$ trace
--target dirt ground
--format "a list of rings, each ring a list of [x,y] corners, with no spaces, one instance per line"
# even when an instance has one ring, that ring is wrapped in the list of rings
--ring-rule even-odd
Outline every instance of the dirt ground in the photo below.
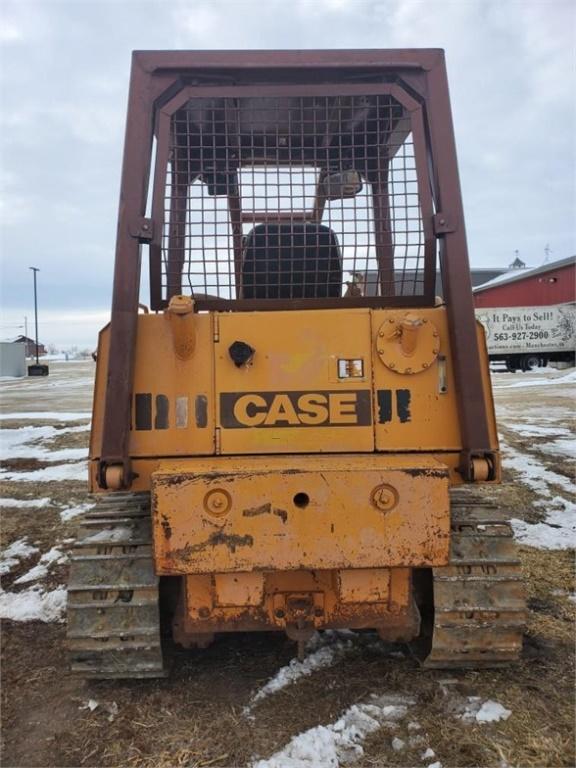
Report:
[[[64,622],[1,621],[2,766],[132,766],[136,768],[245,766],[282,749],[293,736],[320,724],[334,723],[345,709],[376,694],[403,693],[415,699],[407,718],[393,733],[406,743],[400,751],[391,746],[391,730],[379,729],[365,739],[363,756],[354,764],[361,767],[424,765],[420,755],[430,746],[443,768],[462,766],[573,766],[576,762],[574,750],[574,624],[575,620],[573,550],[521,548],[528,588],[529,614],[522,661],[511,669],[454,673],[421,670],[405,649],[376,642],[374,636],[359,637],[349,653],[256,704],[248,717],[244,711],[254,693],[294,657],[294,645],[281,635],[266,634],[221,636],[205,651],[184,651],[166,643],[171,670],[169,679],[125,682],[86,682],[72,677],[67,670]],[[574,466],[562,443],[573,429],[573,389],[555,384],[566,372],[545,374],[495,374],[495,395],[501,433],[505,441],[505,483],[495,493],[517,519],[535,523],[546,520],[546,494],[538,485],[538,467],[556,504],[574,499],[570,492]],[[64,551],[74,536],[79,518],[61,513],[88,500],[82,479],[24,480],[17,475],[53,466],[41,451],[2,459],[1,496],[3,500],[0,550],[25,537],[40,552],[16,563],[1,581],[6,593],[24,588],[14,582],[38,562],[41,554],[58,545]],[[57,431],[29,444],[55,452],[86,448],[89,431],[68,429],[88,424],[90,416],[93,363],[52,363],[49,380],[0,381],[2,428],[7,432],[24,427],[55,427]],[[470,696],[494,700],[513,712],[507,721],[465,724],[452,713],[452,702]],[[42,581],[42,590],[56,589],[66,583],[67,563],[54,563]],[[29,500],[47,497],[51,502],[39,509],[11,506],[9,500]],[[419,724],[418,739],[409,736],[407,721]],[[87,706],[90,699],[99,704],[93,711]],[[526,475],[519,457],[528,462]]]

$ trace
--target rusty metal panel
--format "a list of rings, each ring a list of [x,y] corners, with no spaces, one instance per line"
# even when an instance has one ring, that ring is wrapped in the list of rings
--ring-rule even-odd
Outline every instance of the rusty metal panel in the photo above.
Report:
[[[361,603],[388,602],[390,591],[390,569],[375,569],[356,569],[342,570],[338,572],[340,600],[345,603]]]
[[[340,456],[268,457],[265,467],[257,458],[195,459],[162,463],[152,477],[155,554],[159,574],[183,574],[261,570],[332,569],[430,565],[447,563],[449,540],[448,468],[432,459],[346,455]]]
[[[220,573],[214,575],[215,595],[215,604],[221,606],[254,606],[262,604],[264,593],[264,574],[257,572],[249,572],[247,573]]]
[[[391,641],[396,636],[409,634],[414,625],[414,615],[412,610],[411,573],[408,568],[389,569],[366,569],[339,571],[305,570],[201,575],[187,575],[183,580],[182,596],[176,618],[178,642],[198,642],[199,636],[217,632],[267,630],[286,630],[290,620],[290,606],[296,601],[310,603],[309,628],[324,629],[343,627],[375,628]],[[226,605],[218,596],[218,585],[228,583],[234,578],[240,581],[250,578],[259,580],[260,589],[243,593],[251,602],[232,604],[232,600],[240,600],[242,592],[235,592]],[[344,595],[353,599],[344,601],[341,587],[342,576],[346,584]],[[364,594],[370,602],[359,601],[365,584]]]
[[[458,402],[458,412],[463,444],[461,471],[465,479],[472,480],[472,456],[490,455],[492,448],[490,436],[489,412],[486,407],[486,398],[482,372],[481,352],[477,336],[463,208],[445,62],[443,56],[429,74],[430,95],[428,102],[431,151],[434,159],[435,208],[450,225],[447,232],[441,234],[439,254],[448,316],[448,329],[450,334]]]

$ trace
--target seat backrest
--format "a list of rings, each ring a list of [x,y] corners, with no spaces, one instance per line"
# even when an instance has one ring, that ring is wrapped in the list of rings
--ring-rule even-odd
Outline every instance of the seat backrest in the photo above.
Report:
[[[342,296],[342,265],[339,245],[335,233],[328,227],[315,223],[291,223],[268,224],[256,225],[247,236],[243,252],[242,273],[242,298],[249,299],[310,298],[336,298]]]

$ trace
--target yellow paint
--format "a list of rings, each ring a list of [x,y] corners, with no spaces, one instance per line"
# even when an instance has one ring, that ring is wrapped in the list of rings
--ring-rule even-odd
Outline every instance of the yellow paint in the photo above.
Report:
[[[265,453],[372,452],[374,446],[372,425],[354,426],[342,402],[338,402],[339,391],[362,390],[369,393],[371,389],[370,310],[325,310],[321,311],[221,314],[220,319],[220,340],[215,349],[215,377],[216,393],[246,393],[259,398],[263,392],[281,393],[264,420],[259,414],[254,416],[253,426],[264,426],[258,429],[232,429],[223,427],[221,434],[222,453],[246,454]],[[295,418],[285,396],[286,391],[320,395],[317,406],[328,407],[340,426],[333,429],[314,425],[314,416],[308,417],[309,425],[302,429],[303,419]],[[360,358],[365,359],[366,375],[365,379],[337,380],[336,358]],[[227,348],[238,338],[256,350],[252,364],[248,367],[236,368],[231,362]],[[276,424],[275,416],[283,404],[291,417],[283,424]],[[223,421],[218,396],[216,419],[221,426]]]
[[[214,314],[186,315],[194,324],[195,343],[187,359],[176,356],[169,315],[139,315],[133,392],[167,395],[170,410],[169,429],[131,430],[130,453],[134,461],[149,459],[152,463],[166,456],[207,456],[216,453],[216,427],[220,427],[220,450],[222,454],[265,454],[372,453],[374,449],[394,455],[405,451],[441,455],[444,462],[455,467],[452,457],[444,454],[457,454],[461,448],[452,360],[445,309],[440,307],[409,313],[387,310],[322,310],[317,312],[219,313],[219,340],[214,342]],[[406,316],[427,322],[417,327],[414,357],[434,354],[429,342],[438,343],[438,353],[428,368],[402,375],[383,364],[378,353],[381,328],[396,325]],[[107,327],[100,336],[90,456],[96,460],[100,453],[109,332]],[[365,393],[372,401],[371,424],[355,426],[349,392]],[[252,363],[237,369],[230,358],[228,348],[235,340],[243,340],[256,350]],[[498,449],[487,358],[484,350],[482,372],[493,450]],[[231,428],[224,426],[220,400],[223,393],[239,395],[233,411],[245,427]],[[337,360],[363,360],[364,377],[339,379]],[[380,424],[377,390],[391,390],[392,420]],[[401,422],[397,411],[396,392],[410,390],[410,421]],[[196,425],[197,397],[206,401],[206,427]],[[138,489],[149,488],[151,466],[147,462],[142,469],[146,480],[137,483]],[[479,348],[486,350],[482,327],[478,324]],[[273,400],[270,409],[263,398],[269,393]],[[177,414],[186,415],[187,423],[177,422]],[[185,340],[178,343],[186,350]]]

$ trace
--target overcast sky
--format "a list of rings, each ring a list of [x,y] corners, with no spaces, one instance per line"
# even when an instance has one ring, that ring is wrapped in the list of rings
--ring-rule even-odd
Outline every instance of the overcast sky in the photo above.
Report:
[[[41,341],[65,345],[94,346],[98,326],[106,321],[110,299],[121,158],[131,50],[136,49],[345,48],[442,47],[446,51],[471,259],[474,266],[507,266],[514,258],[515,249],[529,266],[542,264],[548,243],[552,261],[575,253],[575,87],[576,3],[557,1],[476,0],[471,2],[414,2],[410,0],[195,0],[144,2],[139,0],[0,2],[1,88],[0,140],[1,152],[0,184],[2,312],[0,338],[16,336],[27,314],[30,331],[33,314],[31,264],[40,268]]]

